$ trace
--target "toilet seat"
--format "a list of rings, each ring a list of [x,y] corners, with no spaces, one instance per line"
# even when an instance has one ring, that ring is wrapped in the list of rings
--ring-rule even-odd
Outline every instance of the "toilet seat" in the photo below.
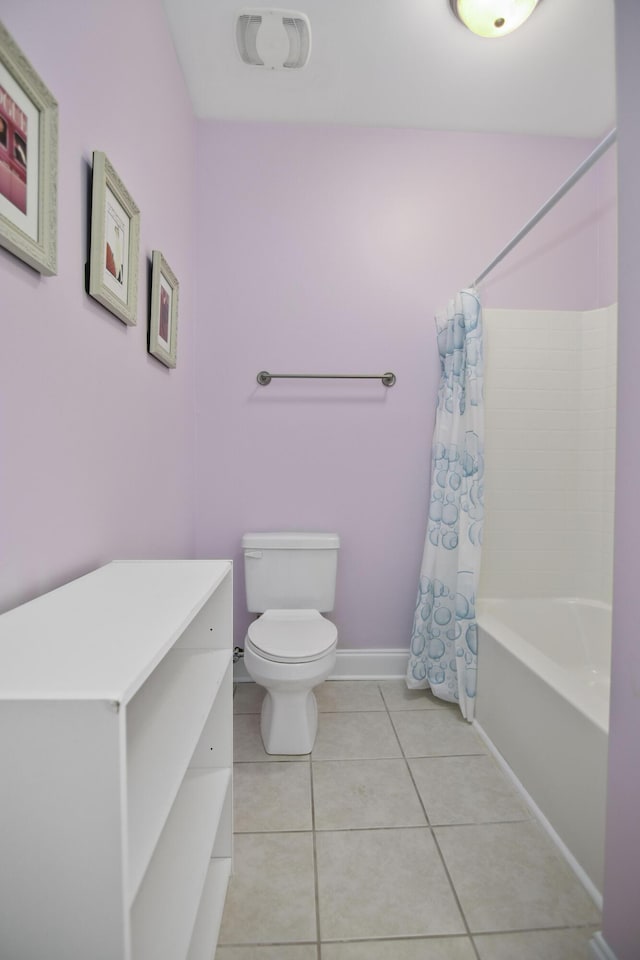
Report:
[[[289,663],[303,663],[315,661],[323,657],[337,644],[337,629],[335,625],[320,614],[318,610],[300,609],[293,610],[282,609],[266,611],[248,627],[247,639],[256,653],[267,660]]]

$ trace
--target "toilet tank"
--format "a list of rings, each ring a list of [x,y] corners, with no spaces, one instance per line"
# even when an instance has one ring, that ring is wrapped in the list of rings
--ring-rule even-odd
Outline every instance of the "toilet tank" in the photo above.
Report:
[[[330,612],[334,606],[339,536],[333,533],[276,532],[272,533],[245,533],[242,539],[245,573],[247,607],[250,612],[261,613],[268,609],[314,609],[320,612]]]

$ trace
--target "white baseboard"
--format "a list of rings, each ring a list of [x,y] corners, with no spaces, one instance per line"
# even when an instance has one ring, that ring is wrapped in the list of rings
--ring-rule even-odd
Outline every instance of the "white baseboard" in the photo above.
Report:
[[[588,947],[590,960],[616,960],[616,956],[605,941],[601,932],[597,932],[590,941]]]
[[[334,680],[377,680],[399,678],[403,678],[406,673],[408,658],[408,651],[397,649],[338,649],[335,668],[329,679]],[[247,682],[251,679],[248,675],[242,658],[234,664],[234,682]]]
[[[380,679],[405,678],[409,654],[408,651],[397,649],[346,649],[337,651],[336,665],[332,674],[329,679],[366,679],[373,680]]]
[[[602,895],[545,816],[502,755],[497,749],[478,721],[474,718],[473,726],[487,746],[501,768],[521,796],[536,818],[583,885],[599,909],[602,910],[603,900]],[[595,953],[593,960],[616,960],[612,953],[599,955]]]

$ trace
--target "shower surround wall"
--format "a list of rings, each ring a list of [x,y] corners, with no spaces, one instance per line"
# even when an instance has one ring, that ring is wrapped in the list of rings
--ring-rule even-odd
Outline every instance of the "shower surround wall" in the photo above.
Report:
[[[484,597],[579,597],[611,603],[612,588],[616,390],[616,305],[591,311],[485,310],[486,513],[480,593]]]
[[[342,544],[335,614],[342,649],[407,649],[426,523],[431,435],[439,370],[433,316],[451,294],[473,278],[594,147],[593,142],[552,138],[442,133],[413,130],[202,122],[198,128],[197,347],[197,441],[196,498],[198,555],[240,557],[240,534],[247,529],[315,529],[339,532]],[[615,178],[613,155],[605,157],[482,285],[485,306],[585,311],[611,303],[615,297]],[[261,369],[284,373],[329,372],[378,373],[393,369],[399,379],[392,389],[368,382],[276,381],[264,389],[255,383]],[[236,642],[242,643],[248,621],[243,602],[242,563],[236,567]]]

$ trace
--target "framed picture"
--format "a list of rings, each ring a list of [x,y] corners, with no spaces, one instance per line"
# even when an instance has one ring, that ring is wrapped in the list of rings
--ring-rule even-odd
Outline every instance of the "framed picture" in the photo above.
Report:
[[[155,250],[152,254],[151,305],[149,329],[149,352],[167,366],[172,368],[176,367],[178,304],[179,283],[160,251]]]
[[[89,283],[89,294],[127,325],[136,325],[137,319],[139,244],[139,210],[120,178],[103,152],[95,151],[93,155],[93,167]]]
[[[0,22],[0,244],[40,273],[49,276],[57,273],[57,187],[58,103]]]

